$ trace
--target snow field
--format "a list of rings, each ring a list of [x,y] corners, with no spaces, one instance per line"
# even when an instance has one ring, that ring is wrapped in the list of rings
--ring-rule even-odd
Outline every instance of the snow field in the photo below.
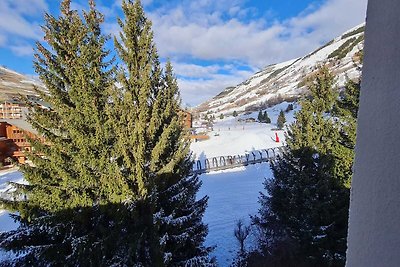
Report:
[[[257,214],[259,207],[258,199],[260,192],[264,191],[263,183],[265,179],[271,178],[272,174],[268,163],[263,163],[221,171],[202,174],[199,179],[203,182],[197,197],[209,196],[208,207],[205,212],[203,220],[209,227],[209,231],[206,241],[206,246],[217,246],[212,254],[217,259],[219,266],[229,266],[240,247],[234,235],[235,224],[241,218],[246,225],[250,224],[250,215]],[[285,139],[283,130],[275,131],[276,121],[280,110],[285,110],[289,103],[284,102],[266,110],[273,123],[269,124],[254,122],[247,123],[238,119],[257,118],[258,112],[236,117],[229,117],[221,120],[217,119],[213,127],[213,131],[209,132],[210,139],[191,143],[191,149],[197,159],[203,160],[207,158],[232,155],[243,155],[247,152],[275,147],[283,145]],[[299,107],[294,103],[294,110],[284,114],[288,123],[294,122],[294,113]],[[253,237],[249,237],[245,244],[247,248],[254,246]],[[276,132],[280,139],[279,143],[274,142]]]
[[[209,232],[206,241],[206,246],[217,246],[211,255],[216,257],[219,266],[229,266],[239,248],[239,244],[234,236],[234,230],[236,222],[241,218],[247,226],[251,223],[249,215],[255,215],[258,211],[259,206],[258,201],[259,192],[263,190],[263,182],[266,177],[270,177],[271,175],[268,162],[260,164],[251,165],[230,170],[204,174],[199,177],[203,183],[198,195],[199,198],[205,195],[209,195],[208,207],[202,220],[209,226]],[[246,242],[247,249],[252,246],[250,236]]]
[[[15,170],[0,171],[0,194],[4,193],[4,192],[12,190],[12,187],[7,183],[10,182],[23,183],[24,181],[22,173],[14,169]],[[17,223],[10,217],[10,213],[4,210],[0,210],[0,232],[4,232],[14,230],[18,227],[18,223]],[[0,249],[0,263],[8,259],[14,258],[16,255],[11,252],[6,252]]]

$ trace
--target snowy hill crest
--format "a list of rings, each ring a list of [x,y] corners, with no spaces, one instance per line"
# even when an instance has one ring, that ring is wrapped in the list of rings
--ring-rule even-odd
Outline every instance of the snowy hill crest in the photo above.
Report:
[[[34,88],[36,87],[37,89],[46,91],[44,86],[37,78],[24,75],[11,70],[4,67],[0,67],[0,99],[1,101],[9,99],[14,97],[18,97],[20,95],[37,95],[37,94]]]
[[[218,113],[231,114],[234,110],[239,111],[253,111],[286,101],[291,101],[297,99],[306,92],[305,79],[314,73],[320,65],[326,65],[338,76],[338,87],[343,86],[347,79],[357,79],[361,74],[361,60],[364,43],[364,23],[351,29],[309,54],[303,57],[290,60],[282,63],[270,65],[255,74],[247,80],[234,87],[229,87],[210,100],[200,105],[196,108],[199,112],[210,111],[214,113]]]

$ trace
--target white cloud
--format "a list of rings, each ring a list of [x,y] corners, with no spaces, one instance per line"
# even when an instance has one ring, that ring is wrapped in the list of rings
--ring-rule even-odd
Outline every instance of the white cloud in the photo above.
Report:
[[[227,87],[238,84],[243,81],[251,75],[251,73],[245,73],[237,72],[239,73],[228,75],[216,75],[209,79],[202,79],[192,80],[178,79],[178,84],[181,92],[182,98],[184,103],[190,104],[192,106],[196,105],[205,101],[216,95],[216,93],[220,92]]]
[[[29,4],[24,0],[4,0],[0,2],[0,32],[9,36],[17,36],[25,38],[36,39],[40,38],[40,29],[39,24],[35,22],[30,21],[25,17],[32,17],[41,16],[44,11],[48,9],[47,3],[43,0],[31,0]]]
[[[214,96],[228,86],[236,85],[252,74],[249,70],[244,74],[237,70],[227,70],[227,64],[234,62],[252,69],[257,70],[271,63],[276,63],[304,55],[319,47],[323,43],[365,20],[367,0],[327,0],[321,5],[311,5],[296,17],[281,21],[275,21],[270,10],[261,11],[243,7],[246,0],[199,0],[187,2],[166,2],[157,9],[146,13],[153,22],[155,38],[160,55],[165,58],[172,58],[174,67],[179,77],[179,81],[184,101],[194,104]],[[109,23],[104,26],[106,32],[116,34],[119,30],[117,23]],[[202,63],[201,66],[191,63],[193,58],[210,63],[209,65]],[[263,12],[266,16],[254,18],[256,12]]]
[[[1,35],[0,33],[0,47],[4,45],[6,43],[7,39],[5,35]]]
[[[33,47],[29,45],[12,45],[14,46],[10,46],[11,51],[16,55],[19,56],[32,56],[34,52],[33,49]]]
[[[217,93],[229,86],[232,86],[238,84],[251,76],[254,72],[254,70],[240,70],[234,65],[229,64],[221,65],[215,64],[206,66],[202,66],[194,64],[190,64],[174,61],[172,63],[174,67],[174,71],[178,77],[178,83],[181,93],[184,102],[193,106],[205,101],[209,99]]]
[[[189,5],[183,5],[163,7],[148,14],[154,24],[155,39],[161,56],[175,58],[182,62],[186,57],[210,61],[220,61],[225,62],[236,61],[255,69],[260,68],[272,63],[276,63],[304,55],[318,47],[323,43],[365,20],[367,0],[329,0],[319,6],[310,6],[296,17],[283,21],[266,21],[268,18],[261,18],[245,21],[246,13],[239,15],[240,11],[250,13],[249,11],[243,11],[243,1],[233,1],[224,0],[220,1],[203,0],[193,2]],[[213,70],[216,66],[198,67],[192,64],[181,65],[175,65],[177,72],[185,73],[179,82],[184,100],[186,96],[197,100],[196,92],[200,92],[200,98],[207,99],[215,95],[229,85],[234,85],[244,80],[244,77],[233,74],[215,77],[206,80],[190,79],[202,76],[202,72]]]
[[[194,64],[183,63],[175,62],[171,62],[174,67],[174,71],[177,75],[186,77],[201,78],[209,78],[213,75],[218,73],[219,70],[223,69],[223,67],[216,65],[202,66]]]
[[[238,60],[259,67],[272,63],[303,55],[315,48],[322,42],[339,34],[347,29],[364,21],[366,8],[366,0],[331,0],[310,14],[302,14],[295,18],[286,21],[273,23],[273,26],[267,26],[263,18],[246,23],[233,18],[224,21],[220,12],[216,11],[207,13],[207,9],[203,13],[201,7],[208,1],[199,1],[196,6],[197,10],[189,10],[181,5],[165,13],[162,9],[149,15],[154,23],[155,37],[162,56],[178,55],[190,55],[195,58],[221,60]],[[238,12],[237,5],[229,8],[228,12],[234,15]]]
[[[45,0],[29,0],[29,2],[25,0],[2,0],[2,4],[4,4],[9,7],[9,9],[14,11],[14,12],[18,14],[22,14],[30,16],[41,16],[43,12],[48,10],[48,6]]]

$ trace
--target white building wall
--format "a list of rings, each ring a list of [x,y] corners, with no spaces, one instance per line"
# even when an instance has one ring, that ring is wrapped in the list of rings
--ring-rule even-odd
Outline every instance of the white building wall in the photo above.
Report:
[[[347,260],[347,267],[360,266],[394,267],[400,266],[400,0],[369,0],[367,17],[363,75],[360,104],[354,174],[351,192]]]

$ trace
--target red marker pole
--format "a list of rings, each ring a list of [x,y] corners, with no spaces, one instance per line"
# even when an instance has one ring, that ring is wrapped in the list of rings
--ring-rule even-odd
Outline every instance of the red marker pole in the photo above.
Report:
[[[280,142],[277,132],[275,134],[276,140],[275,140],[278,144]]]

